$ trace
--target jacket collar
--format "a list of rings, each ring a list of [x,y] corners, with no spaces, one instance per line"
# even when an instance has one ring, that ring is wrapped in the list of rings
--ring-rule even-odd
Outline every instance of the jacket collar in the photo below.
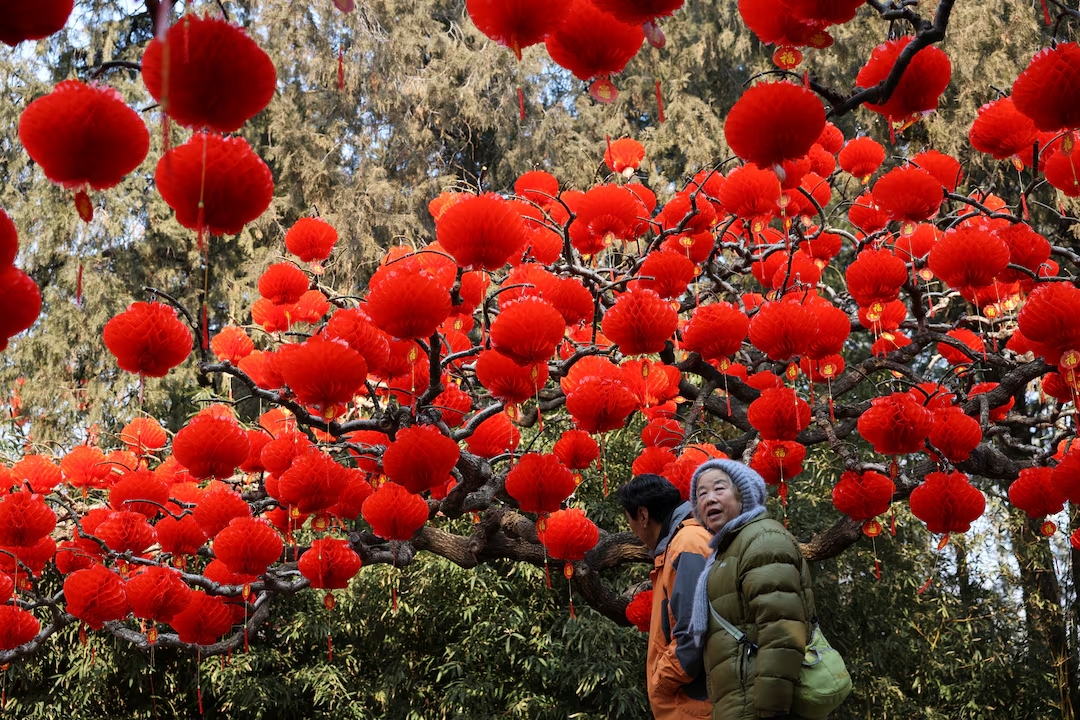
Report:
[[[662,527],[661,532],[661,536],[656,548],[650,552],[650,557],[654,559],[665,552],[671,540],[678,530],[680,525],[684,520],[691,515],[691,506],[688,500],[674,509]]]

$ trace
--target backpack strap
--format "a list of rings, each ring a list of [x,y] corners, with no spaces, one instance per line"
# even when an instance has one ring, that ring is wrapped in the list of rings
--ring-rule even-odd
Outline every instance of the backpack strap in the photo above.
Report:
[[[754,653],[758,650],[758,646],[749,640],[745,633],[744,633],[717,612],[710,601],[709,606],[710,613],[713,619],[730,634],[733,636],[737,643],[744,646],[748,655]]]

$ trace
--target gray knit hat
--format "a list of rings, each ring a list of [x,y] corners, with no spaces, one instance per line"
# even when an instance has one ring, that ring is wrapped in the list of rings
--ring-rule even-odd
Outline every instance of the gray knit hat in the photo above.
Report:
[[[760,474],[743,463],[728,459],[713,459],[705,462],[696,469],[692,477],[690,487],[690,500],[694,517],[704,525],[702,518],[698,516],[697,503],[697,490],[698,480],[704,472],[713,469],[720,470],[730,477],[738,491],[742,501],[742,515],[752,514],[756,517],[758,508],[764,509],[767,496],[766,484]]]

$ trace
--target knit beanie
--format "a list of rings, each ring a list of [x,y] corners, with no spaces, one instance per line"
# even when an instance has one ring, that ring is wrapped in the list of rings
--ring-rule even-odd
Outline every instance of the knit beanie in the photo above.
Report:
[[[709,545],[713,550],[698,580],[695,590],[689,632],[691,645],[695,647],[700,659],[703,655],[708,626],[709,601],[707,587],[708,577],[716,559],[717,549],[724,537],[765,513],[766,485],[760,474],[744,464],[730,459],[712,459],[699,466],[692,476],[690,488],[690,500],[695,518],[704,525],[703,519],[698,515],[697,498],[697,487],[700,476],[710,469],[720,470],[729,476],[737,489],[742,501],[742,513],[727,523],[711,539]]]

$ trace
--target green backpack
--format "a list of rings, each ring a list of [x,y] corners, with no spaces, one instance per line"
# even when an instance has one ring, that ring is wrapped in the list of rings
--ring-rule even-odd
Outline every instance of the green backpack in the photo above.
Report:
[[[816,621],[812,625],[811,638],[806,650],[798,682],[795,687],[791,711],[794,715],[811,720],[821,720],[838,707],[850,693],[852,688],[851,679],[841,655],[829,644]],[[740,644],[745,644],[751,654],[759,649],[754,643],[750,642],[744,633],[716,612],[710,603],[711,616]]]

